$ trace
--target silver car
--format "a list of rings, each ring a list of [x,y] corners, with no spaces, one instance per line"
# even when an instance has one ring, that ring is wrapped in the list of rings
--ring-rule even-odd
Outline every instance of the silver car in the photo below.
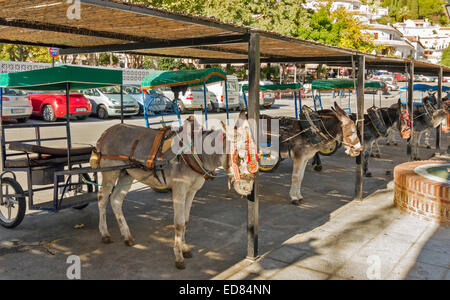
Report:
[[[2,112],[2,116],[7,117],[5,118],[15,119],[20,122],[26,122],[29,118],[32,113],[33,109],[31,101],[29,99],[27,94],[21,91],[10,89],[4,88],[2,95],[2,101],[3,107]]]

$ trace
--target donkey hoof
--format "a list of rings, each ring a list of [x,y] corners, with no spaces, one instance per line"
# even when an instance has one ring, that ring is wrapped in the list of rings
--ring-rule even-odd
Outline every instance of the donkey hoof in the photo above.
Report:
[[[427,149],[431,149],[431,146],[429,145],[426,146]]]
[[[183,252],[183,257],[187,259],[189,259],[193,257],[193,255],[191,251],[187,251]]]
[[[176,262],[175,264],[176,268],[180,270],[184,270],[186,268],[184,262]]]
[[[365,177],[372,177],[372,176],[371,172],[367,172],[365,175]]]
[[[110,236],[104,236],[106,237],[102,237],[102,243],[106,244],[110,244],[114,242],[113,241]]]
[[[398,143],[394,143],[394,146],[398,146]]]
[[[389,170],[387,170],[386,173],[386,175],[391,175],[392,172]]]
[[[314,170],[318,172],[321,172],[323,168],[321,167],[323,166],[316,165],[315,167],[314,165]]]
[[[134,245],[134,240],[132,239],[128,240],[125,240],[124,242],[126,246],[133,247]]]

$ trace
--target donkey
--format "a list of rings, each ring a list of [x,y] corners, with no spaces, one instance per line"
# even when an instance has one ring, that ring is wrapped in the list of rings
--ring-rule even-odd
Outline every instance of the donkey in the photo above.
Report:
[[[364,176],[369,177],[373,176],[368,170],[368,162],[373,150],[374,146],[380,139],[385,137],[375,126],[369,116],[366,113],[364,116],[364,133],[363,168]],[[379,110],[383,121],[385,125],[387,130],[391,130],[397,126],[399,118],[399,111],[401,108],[406,109],[406,106],[400,103],[394,104],[389,107],[381,108]],[[321,160],[319,155],[317,154],[314,158],[315,169],[322,170],[322,165]],[[352,114],[350,117],[352,121],[356,121],[356,115]]]
[[[417,106],[413,106],[413,135],[414,133],[413,142],[413,160],[419,160],[420,158],[418,154],[418,148],[420,137],[427,132],[432,129],[437,127],[445,122],[447,118],[447,114],[445,109],[437,109],[437,100],[434,93],[422,99],[422,104]],[[428,145],[429,143],[429,135],[428,137]]]
[[[243,196],[249,195],[253,191],[254,178],[253,173],[248,173],[246,167],[242,165],[237,166],[232,162],[242,161],[249,156],[249,144],[253,139],[247,118],[245,113],[241,113],[234,128],[227,128],[222,122],[222,128],[210,131],[204,131],[192,118],[188,119],[178,131],[172,131],[172,151],[168,151],[167,165],[160,170],[148,169],[138,163],[127,169],[102,172],[102,183],[98,197],[99,213],[99,228],[102,238],[102,242],[108,244],[112,242],[106,223],[106,210],[108,202],[110,202],[126,245],[133,246],[134,242],[122,210],[123,201],[130,189],[133,182],[137,181],[152,187],[165,186],[171,189],[174,211],[175,239],[174,245],[175,263],[176,268],[185,269],[184,258],[191,258],[192,254],[189,247],[186,243],[185,236],[193,200],[196,194],[203,186],[206,180],[215,177],[214,172],[217,168],[223,167],[228,174],[230,168],[235,176],[229,179],[229,185],[232,184],[237,193]],[[112,127],[105,131],[97,144],[97,162],[91,158],[91,166],[103,168],[128,165],[131,160],[126,158],[120,160],[117,156],[105,154],[129,153],[130,144],[133,144],[134,157],[143,156],[148,157],[149,147],[136,146],[136,142],[143,145],[152,145],[152,141],[145,143],[145,137],[141,136],[142,142],[129,140],[134,135],[133,130],[148,131],[152,130],[141,127],[121,124]],[[197,146],[201,143],[205,147],[209,146],[216,151],[204,151],[197,153]],[[195,141],[192,132],[192,127],[197,134],[199,141]],[[229,149],[233,149],[234,156],[226,153]]]
[[[298,205],[304,200],[301,191],[301,187],[307,163],[320,149],[314,146],[303,133],[304,131],[301,126],[301,121],[291,118],[282,118],[280,121],[280,138],[281,148],[283,148],[283,143],[288,145],[287,149],[279,152],[282,158],[293,158],[293,165],[292,180],[290,192],[291,204]],[[328,134],[334,138],[330,142],[336,140],[340,142],[344,145],[346,154],[353,157],[358,156],[362,150],[359,138],[358,139],[355,123],[349,117],[343,109],[335,102],[331,110],[321,110],[317,112],[320,119]],[[270,117],[264,116],[266,118],[270,119]]]

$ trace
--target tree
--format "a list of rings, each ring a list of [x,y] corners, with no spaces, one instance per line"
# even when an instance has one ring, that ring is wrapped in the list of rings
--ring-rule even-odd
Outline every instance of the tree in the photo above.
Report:
[[[440,63],[447,66],[450,66],[450,47],[449,47],[445,49],[444,48],[442,55],[441,61]]]
[[[333,11],[331,9],[332,1],[329,1],[323,5],[315,12],[310,12],[309,21],[306,26],[302,25],[298,27],[298,36],[302,38],[321,42],[326,44],[359,50],[365,52],[371,52],[376,48],[373,43],[372,37],[367,33],[363,31],[364,27],[354,16],[343,8],[339,8]]]
[[[0,60],[13,61],[19,61],[23,62],[28,61],[50,63],[52,60],[48,52],[48,48],[44,47],[40,47],[23,45],[4,44],[0,44]]]

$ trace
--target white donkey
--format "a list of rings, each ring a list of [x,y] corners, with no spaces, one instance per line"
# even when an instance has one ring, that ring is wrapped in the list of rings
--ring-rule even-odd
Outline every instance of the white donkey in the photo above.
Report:
[[[105,131],[97,144],[97,152],[92,155],[91,163],[95,167],[109,167],[134,163],[136,167],[120,171],[112,171],[102,172],[102,182],[98,199],[100,219],[99,228],[103,243],[112,243],[106,221],[106,207],[110,201],[126,245],[132,246],[134,241],[122,211],[123,202],[134,180],[152,187],[166,186],[172,190],[172,196],[174,211],[175,238],[174,249],[177,269],[185,269],[184,258],[191,258],[192,254],[185,240],[185,234],[194,197],[204,184],[207,179],[213,179],[217,168],[223,167],[227,172],[234,175],[230,180],[238,194],[245,196],[249,195],[253,189],[255,166],[255,161],[246,161],[251,155],[256,160],[256,154],[250,153],[254,147],[253,140],[246,115],[241,113],[234,128],[227,130],[223,128],[206,132],[192,119],[187,120],[179,131],[168,133],[164,133],[159,136],[160,147],[155,146],[154,139],[158,140],[158,131],[142,127],[127,125],[116,125]],[[204,147],[211,147],[217,151],[204,151],[198,154],[196,150],[201,142]],[[152,162],[147,161],[148,156],[157,147],[155,158]],[[165,166],[158,168],[152,163],[164,161],[169,162]],[[166,151],[165,142],[171,143],[170,151]],[[194,134],[198,134],[198,140],[195,139]]]

